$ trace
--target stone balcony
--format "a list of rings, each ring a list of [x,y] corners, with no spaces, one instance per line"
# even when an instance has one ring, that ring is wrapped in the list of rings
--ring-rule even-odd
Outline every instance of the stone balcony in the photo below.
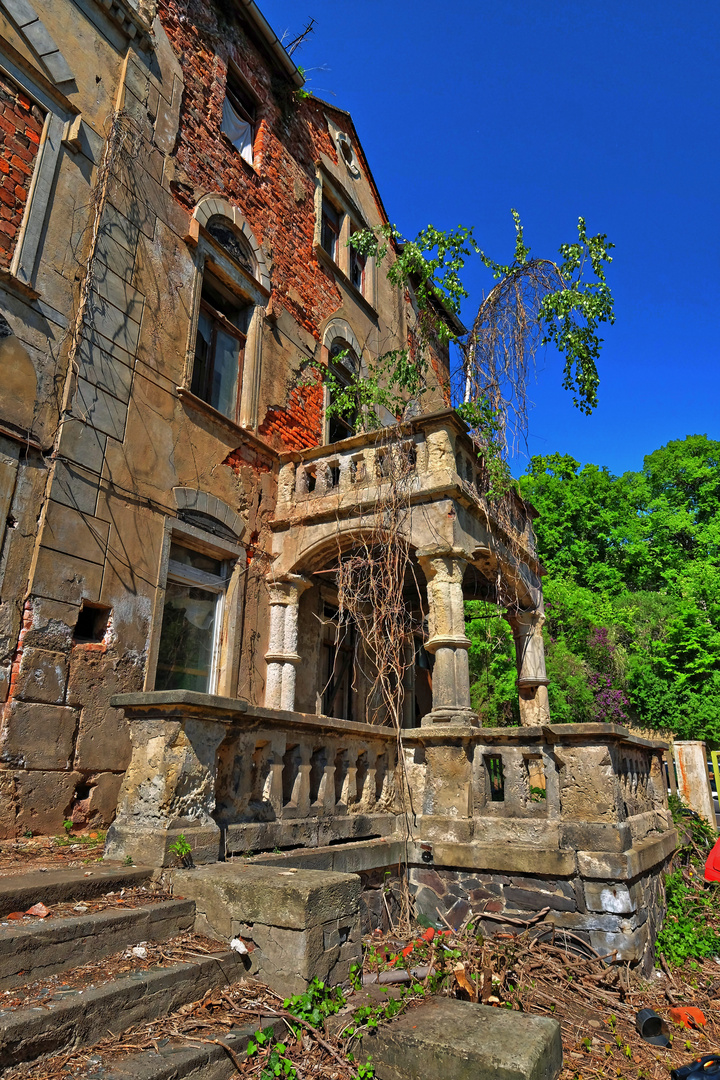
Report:
[[[408,539],[416,549],[451,548],[467,550],[478,567],[492,574],[499,563],[512,578],[520,592],[520,606],[535,608],[539,600],[540,574],[532,525],[533,509],[514,494],[494,505],[487,500],[487,477],[465,424],[452,409],[418,417],[399,426],[361,434],[332,445],[280,455],[277,503],[271,526],[276,535],[274,572],[278,579],[284,572],[299,572],[306,553],[322,546],[323,539],[339,538],[341,546],[387,501],[393,486],[401,489],[409,507]],[[452,501],[452,515],[446,502]]]

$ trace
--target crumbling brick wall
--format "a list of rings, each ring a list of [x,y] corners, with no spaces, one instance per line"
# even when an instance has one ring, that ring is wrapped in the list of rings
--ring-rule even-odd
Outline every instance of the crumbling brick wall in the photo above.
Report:
[[[26,204],[44,122],[44,117],[40,109],[8,76],[0,71],[0,267],[9,268]]]

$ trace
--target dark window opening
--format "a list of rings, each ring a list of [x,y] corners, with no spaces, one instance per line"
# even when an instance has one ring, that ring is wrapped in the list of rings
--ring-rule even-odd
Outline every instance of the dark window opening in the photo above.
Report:
[[[102,641],[107,631],[111,608],[83,601],[76,623],[73,634],[73,641],[83,643],[98,643]]]
[[[340,478],[340,469],[339,465],[330,465],[328,469],[328,487],[333,488],[339,486]]]
[[[241,380],[240,375],[250,311],[250,304],[235,296],[207,273],[203,281],[191,389],[193,393],[232,420],[236,418]]]
[[[350,387],[359,367],[359,362],[353,350],[349,348],[345,341],[340,340],[333,343],[330,350],[330,371],[335,385],[330,392],[330,404],[334,404],[333,398],[334,394],[341,395]],[[355,404],[351,404],[339,414],[334,412],[328,417],[328,440],[330,444],[346,439],[357,433],[359,410]]]
[[[306,489],[309,494],[315,491],[317,480],[315,469],[305,469],[305,479]]]
[[[223,104],[222,121],[222,131],[228,138],[240,155],[249,165],[253,166],[253,147],[256,130],[256,121],[257,103],[251,92],[240,77],[231,67],[227,69],[226,96]]]
[[[355,288],[359,291],[364,294],[365,275],[366,261],[364,256],[353,247],[351,245],[350,252],[350,279]]]
[[[341,215],[329,201],[324,197],[322,205],[321,238],[321,246],[333,260],[337,262],[337,257],[341,220]]]
[[[323,715],[345,720],[353,720],[353,687],[355,639],[354,625],[347,614],[342,614],[331,605],[325,604],[323,611],[325,621],[323,631],[323,646],[324,662],[322,708]]]
[[[216,215],[210,218],[206,226],[207,231],[235,262],[239,264],[253,276],[255,272],[255,261],[254,254],[250,245],[246,238],[236,231],[224,217]]]
[[[504,802],[504,774],[502,757],[498,755],[487,755],[484,759],[489,789],[490,801],[495,802]]]

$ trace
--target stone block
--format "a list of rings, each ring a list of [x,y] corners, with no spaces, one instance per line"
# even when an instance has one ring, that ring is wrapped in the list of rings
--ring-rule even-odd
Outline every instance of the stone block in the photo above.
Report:
[[[631,932],[627,933],[619,933],[596,931],[590,931],[590,942],[594,949],[603,956],[615,952],[614,960],[631,963],[645,962],[643,968],[647,965],[648,956],[646,951],[649,941],[648,926],[644,925]],[[650,956],[650,966],[652,966],[652,960]]]
[[[233,920],[302,930],[338,919],[349,918],[359,911],[360,881],[356,875],[301,869],[289,869],[246,862],[232,862],[190,871],[177,871],[174,875],[178,890],[182,895],[195,900],[199,910],[203,911],[209,924],[221,938],[231,933]]]
[[[88,778],[90,792],[87,799],[75,804],[73,811],[73,820],[79,823],[102,828],[110,824],[114,818],[117,799],[122,780],[122,774],[105,772]]]
[[[507,886],[504,891],[504,895],[508,908],[513,908],[524,911],[539,910],[549,906],[552,911],[574,911],[578,908],[574,899],[570,899],[561,893],[548,891],[541,889],[526,889]]]
[[[100,716],[92,705],[81,710],[78,734],[76,743],[74,763],[76,768],[84,770],[98,770],[102,769],[121,770],[126,769],[130,761],[132,749],[130,741],[129,726],[121,710],[109,708]]]
[[[66,653],[70,650],[72,643],[72,635],[80,605],[70,604],[48,598],[34,596],[32,600],[32,626],[25,632],[24,644],[25,648],[36,647]]]
[[[576,853],[538,847],[528,847],[518,844],[475,844],[466,844],[436,841],[432,845],[433,860],[436,867],[463,868],[473,871],[497,871],[509,873],[522,873],[553,877],[571,877],[576,871]],[[421,857],[419,845],[415,844],[417,855],[412,859],[418,863]]]
[[[78,378],[76,395],[73,405],[74,412],[79,413],[93,427],[118,441],[122,441],[124,434],[127,411],[127,404],[108,393],[99,386]]]
[[[68,665],[67,653],[51,651],[29,647],[23,650],[14,695],[15,699],[60,705],[64,702]]]
[[[611,912],[619,914],[629,914],[636,911],[637,907],[631,896],[629,889],[626,884],[592,881],[585,881],[584,886],[584,895],[586,905],[589,911],[598,911]]]
[[[602,824],[587,822],[569,822],[561,824],[560,831],[560,847],[576,851],[581,850],[619,852],[626,851],[631,847],[633,838],[629,825],[625,823]]]
[[[449,1075],[455,1080],[555,1080],[562,1068],[562,1049],[560,1027],[555,1020],[440,997],[436,997],[363,1038],[362,1053],[371,1055],[378,1080],[445,1080]]]
[[[76,555],[85,560],[103,565],[105,558],[108,534],[110,527],[109,523],[79,512],[69,506],[50,501],[48,507],[42,539],[43,546],[50,549],[70,555]]]
[[[17,701],[12,701],[5,716],[0,743],[0,757],[3,762],[29,769],[65,769],[69,766],[77,717],[76,711],[70,707]]]
[[[618,854],[599,852],[577,852],[577,858],[579,872],[583,878],[606,880],[626,881],[632,879],[661,864],[677,849],[677,833],[672,828],[664,834],[646,839],[633,844],[632,849],[626,853]]]
[[[61,454],[72,462],[83,464],[94,473],[101,474],[107,441],[107,436],[89,425],[79,417],[67,416],[61,430],[59,447]]]
[[[55,466],[55,472],[50,496],[57,502],[73,507],[87,514],[94,514],[97,500],[99,477],[80,466],[58,460]]]
[[[70,815],[73,796],[76,788],[83,778],[76,772],[66,772],[29,770],[14,773],[18,809],[16,823],[17,832],[21,834],[29,828],[35,834],[43,835],[61,833],[63,822]]]
[[[33,592],[38,595],[62,602],[79,606],[84,598],[96,603],[99,599],[103,572],[102,565],[68,554],[41,547],[36,564],[33,582]]]
[[[124,860],[129,856],[138,864],[159,867],[176,866],[178,859],[170,849],[182,836],[190,846],[193,860],[196,865],[216,864],[220,856],[220,829],[214,825],[197,825],[191,820],[176,823],[173,827],[154,827],[143,824],[128,823],[126,818],[124,822],[115,822],[108,828],[104,857],[113,860]]]
[[[12,773],[0,770],[0,839],[12,838],[16,835],[15,828],[16,810],[15,781]]]

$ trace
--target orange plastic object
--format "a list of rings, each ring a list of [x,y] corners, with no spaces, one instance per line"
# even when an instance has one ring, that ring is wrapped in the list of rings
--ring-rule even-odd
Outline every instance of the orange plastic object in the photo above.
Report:
[[[704,876],[706,881],[720,881],[720,838],[712,848],[709,854],[705,864]]]
[[[669,1012],[670,1018],[674,1023],[685,1026],[687,1028],[697,1028],[706,1024],[706,1019],[700,1009],[696,1007],[672,1007]]]

